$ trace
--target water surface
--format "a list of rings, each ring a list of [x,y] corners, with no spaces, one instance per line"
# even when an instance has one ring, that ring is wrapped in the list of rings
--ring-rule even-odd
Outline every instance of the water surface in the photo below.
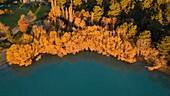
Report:
[[[62,58],[55,56],[45,56],[39,61],[28,67],[24,67],[12,66],[5,68],[7,69],[1,68],[0,73],[0,96],[170,96],[170,77],[160,72],[156,71],[150,72],[144,68],[142,63],[136,63],[132,65],[128,63],[122,62],[117,60],[112,57],[107,57],[99,55],[94,52],[82,52],[75,55],[69,55]]]

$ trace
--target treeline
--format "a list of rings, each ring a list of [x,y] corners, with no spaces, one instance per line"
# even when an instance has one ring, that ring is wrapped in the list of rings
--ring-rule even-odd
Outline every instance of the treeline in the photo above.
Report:
[[[148,61],[154,66],[148,68],[151,70],[166,66],[169,61],[170,53],[170,30],[169,32],[170,24],[170,7],[169,0],[50,0],[51,4],[51,9],[47,17],[43,19],[43,22],[33,24],[36,16],[34,16],[31,12],[26,15],[22,15],[18,23],[21,33],[19,39],[13,40],[13,44],[7,51],[7,61],[11,64],[18,64],[21,66],[27,66],[31,64],[33,59],[39,60],[43,54],[51,54],[61,56],[61,57],[70,53],[74,54],[80,51],[87,50],[96,51],[101,54],[109,56],[113,56],[121,60],[132,63],[136,62],[138,56],[144,60]]]
[[[86,27],[86,30],[76,30],[72,32],[65,32],[63,36],[59,36],[58,32],[54,31],[50,31],[47,35],[46,29],[45,31],[42,26],[33,26],[33,27],[31,35],[26,34],[25,33],[21,39],[23,43],[21,44],[13,44],[7,51],[7,58],[6,58],[10,65],[11,64],[17,64],[21,66],[27,66],[31,64],[33,59],[37,60],[41,59],[41,55],[45,54],[49,54],[56,55],[61,57],[66,55],[69,54],[75,54],[81,51],[87,50],[99,52],[97,53],[108,56],[113,56],[120,60],[132,63],[136,62],[137,60],[136,55],[141,56],[145,58],[143,59],[151,62],[155,64],[155,66],[153,67],[149,67],[150,70],[156,69],[166,65],[166,61],[164,57],[160,56],[158,50],[149,46],[144,45],[141,43],[149,43],[150,41],[148,42],[149,38],[143,36],[143,34],[147,34],[149,31],[144,32],[139,36],[141,36],[139,40],[138,41],[137,40],[138,44],[137,46],[130,42],[127,38],[129,38],[128,33],[123,33],[125,32],[123,28],[121,27],[116,29],[118,30],[114,31],[108,31],[99,26]]]

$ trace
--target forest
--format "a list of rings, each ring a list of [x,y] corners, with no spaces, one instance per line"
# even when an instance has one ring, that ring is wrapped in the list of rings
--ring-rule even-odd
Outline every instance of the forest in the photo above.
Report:
[[[37,18],[36,14],[30,11],[26,14],[22,14],[17,22],[16,22],[19,28],[19,32],[13,35],[10,27],[0,22],[0,37],[4,37],[8,38],[0,43],[1,48],[7,48],[6,57],[7,62],[11,65],[16,64],[20,66],[26,66],[31,65],[34,60],[37,61],[44,55],[47,54],[56,55],[62,57],[69,54],[75,54],[85,50],[94,51],[100,54],[108,56],[112,56],[120,60],[131,63],[137,62],[139,58],[151,65],[146,67],[151,70],[162,68],[169,68],[170,58],[170,0],[48,0],[48,5],[44,6],[52,6],[49,12],[41,18]],[[38,5],[41,6],[42,2]],[[5,16],[4,14],[1,16]]]

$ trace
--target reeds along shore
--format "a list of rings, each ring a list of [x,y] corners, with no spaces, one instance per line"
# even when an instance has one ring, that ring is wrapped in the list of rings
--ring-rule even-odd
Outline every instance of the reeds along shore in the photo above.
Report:
[[[24,33],[22,40],[23,42],[25,39],[25,44],[13,44],[7,51],[6,55],[7,55],[6,59],[9,64],[17,64],[20,66],[27,66],[32,64],[32,60],[34,59],[37,61],[40,59],[43,54],[49,54],[56,55],[62,57],[69,54],[75,54],[85,50],[95,51],[100,54],[108,56],[112,56],[118,59],[119,60],[125,61],[131,63],[133,63],[137,61],[137,56],[140,56],[144,58],[144,60],[150,61],[153,65],[152,67],[148,67],[149,70],[153,70],[159,68],[163,66],[166,66],[166,61],[163,56],[161,58],[159,55],[159,51],[154,48],[149,47],[143,48],[142,49],[139,43],[142,43],[142,41],[149,40],[144,38],[139,39],[138,44],[131,42],[127,39],[127,34],[124,33],[120,28],[116,30],[110,31],[103,29],[99,26],[88,26],[85,28],[81,30],[75,30],[72,32],[66,32],[61,36],[59,36],[58,32],[54,31],[46,32],[46,30],[44,30],[42,26],[33,26],[32,29],[31,35],[29,34]]]

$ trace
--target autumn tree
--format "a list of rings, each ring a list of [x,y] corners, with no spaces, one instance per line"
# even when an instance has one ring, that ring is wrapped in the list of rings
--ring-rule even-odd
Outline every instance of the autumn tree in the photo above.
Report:
[[[5,0],[0,0],[0,3],[5,3],[7,1]]]
[[[85,26],[85,21],[83,20],[81,20],[81,18],[76,17],[74,21],[74,24],[79,27],[82,28],[86,27]]]
[[[50,0],[51,4],[51,6],[52,8],[58,6],[62,7],[66,2],[66,0]]]
[[[4,34],[8,32],[7,31],[9,30],[9,27],[4,25],[1,21],[0,24],[0,34]]]
[[[48,14],[48,19],[54,22],[55,24],[56,22],[58,17],[60,17],[60,12],[61,14],[60,9],[60,7],[58,6],[54,6],[56,7],[51,8],[50,12]]]
[[[111,18],[103,17],[101,23],[102,21],[102,25],[106,28],[108,29],[109,27],[109,23],[111,22]]]
[[[165,4],[166,4],[170,1],[168,0],[157,0],[158,5]]]
[[[28,19],[25,18],[25,15],[21,15],[19,20],[18,23],[18,24],[20,28],[21,33],[22,32],[26,32],[28,29],[29,23]]]
[[[69,7],[69,11],[68,9],[69,15],[69,22],[73,22],[73,11],[72,2]]]
[[[18,19],[18,24],[20,28],[21,33],[22,32],[26,32],[28,29],[29,23],[30,23],[36,20],[36,16],[31,12],[33,11],[29,11],[27,14],[27,15],[22,14],[20,17],[19,21]]]
[[[22,37],[19,39],[20,43],[25,44],[30,44],[33,40],[33,36],[25,33],[23,33]]]
[[[7,62],[11,65],[14,64],[18,64],[20,66],[27,66],[31,64],[32,62],[32,56],[33,52],[31,46],[27,44],[28,45],[24,45],[14,44],[7,50],[7,54],[6,52],[7,56],[6,58]]]
[[[103,8],[100,7],[100,6],[96,6],[93,8],[94,16],[94,20],[95,22],[99,22],[99,21],[101,18],[104,12],[103,13]]]
[[[29,10],[26,16],[26,20],[27,19],[30,21],[28,22],[32,22],[36,20],[37,18],[35,14],[31,12],[33,11]]]
[[[13,42],[13,38],[11,34],[11,31],[10,31],[8,26],[5,26],[1,21],[0,24],[0,37],[3,36],[7,38],[9,42],[10,40],[11,44]]]
[[[0,10],[0,15],[4,15],[6,13],[2,10]]]

